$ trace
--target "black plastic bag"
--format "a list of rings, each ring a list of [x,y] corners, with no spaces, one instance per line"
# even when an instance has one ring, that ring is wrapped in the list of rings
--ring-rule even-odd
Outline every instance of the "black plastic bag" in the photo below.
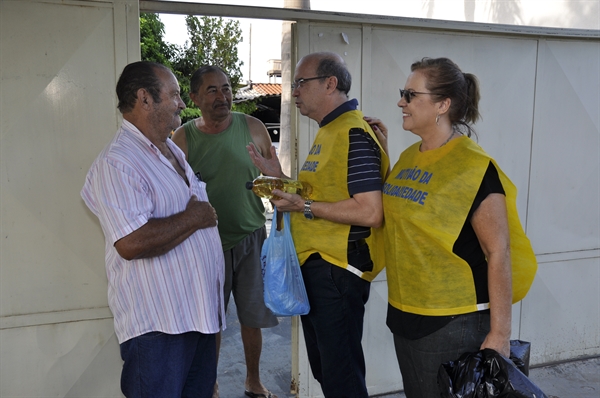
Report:
[[[491,349],[486,349],[473,353],[464,353],[458,360],[449,362],[441,365],[438,372],[438,384],[442,398],[548,398],[541,390],[508,359]]]
[[[518,340],[510,340],[510,360],[516,365],[519,370],[527,376],[529,376],[529,369],[530,355],[531,343],[529,342]]]

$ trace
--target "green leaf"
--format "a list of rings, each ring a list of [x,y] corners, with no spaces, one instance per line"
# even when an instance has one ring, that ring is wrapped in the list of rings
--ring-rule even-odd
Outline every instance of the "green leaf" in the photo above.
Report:
[[[157,62],[169,67],[174,73],[178,80],[182,93],[182,97],[187,107],[185,115],[192,114],[195,106],[189,97],[190,79],[193,73],[202,66],[209,65],[216,65],[223,69],[230,79],[234,96],[242,77],[241,68],[243,64],[238,55],[238,46],[242,39],[242,32],[239,21],[226,20],[221,17],[194,16],[188,15],[185,19],[187,29],[188,39],[182,47],[166,43],[163,38],[164,34],[164,25],[157,14],[151,13],[141,13],[140,18],[140,43],[142,60]],[[241,107],[248,110],[253,106],[245,106]]]

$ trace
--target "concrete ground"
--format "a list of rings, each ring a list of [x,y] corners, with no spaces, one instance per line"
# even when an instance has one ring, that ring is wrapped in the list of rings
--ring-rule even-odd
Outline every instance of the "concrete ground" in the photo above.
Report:
[[[595,357],[530,369],[530,379],[550,398],[600,398],[600,357]],[[264,385],[274,394],[281,398],[292,398],[296,396],[290,394],[291,370],[291,318],[281,317],[279,326],[269,329],[263,329],[263,351],[261,361],[261,377]],[[227,318],[228,329],[224,332],[218,371],[220,398],[244,398],[245,363],[239,325],[235,306],[232,299]],[[401,392],[379,396],[383,398],[403,398],[406,396]]]
[[[531,368],[529,378],[550,398],[600,398],[600,357],[595,357],[541,367]],[[280,398],[292,398],[296,396],[290,393],[291,371],[291,318],[281,316],[279,325],[273,328],[263,330],[263,350],[261,360],[261,378],[265,387]],[[223,335],[218,371],[220,398],[244,398],[245,362],[240,333],[240,327],[233,298],[230,302],[227,318],[227,329]],[[380,395],[381,398],[406,398],[402,391],[392,394]],[[270,230],[270,222],[267,222],[267,229]],[[271,214],[267,213],[269,221]]]
[[[291,371],[291,318],[281,316],[279,325],[273,328],[263,330],[263,349],[261,359],[261,379],[265,387],[280,398],[295,397],[290,393]],[[218,369],[218,377],[220,397],[225,398],[244,398],[244,384],[246,373],[244,354],[241,338],[240,327],[233,298],[229,304],[227,319],[227,330],[223,332]]]

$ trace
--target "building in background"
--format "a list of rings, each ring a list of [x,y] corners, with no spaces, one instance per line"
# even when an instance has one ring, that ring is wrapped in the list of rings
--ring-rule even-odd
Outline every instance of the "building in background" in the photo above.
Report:
[[[248,82],[248,85],[240,88],[235,95],[233,103],[242,103],[246,101],[255,101],[258,110],[250,114],[263,122],[267,128],[272,142],[279,142],[280,138],[280,127],[281,97],[282,89],[280,83],[258,83]],[[281,70],[279,70],[279,78],[281,75]]]

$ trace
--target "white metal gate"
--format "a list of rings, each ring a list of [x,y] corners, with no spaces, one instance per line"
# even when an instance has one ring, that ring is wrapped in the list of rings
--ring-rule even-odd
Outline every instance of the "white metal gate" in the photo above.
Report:
[[[398,88],[403,88],[412,62],[425,57],[450,57],[465,71],[473,73],[480,79],[482,94],[480,109],[483,119],[476,127],[480,143],[500,164],[519,189],[518,210],[540,263],[538,274],[529,295],[520,303],[513,306],[513,337],[533,342],[532,364],[543,363],[600,353],[599,320],[600,263],[599,128],[600,91],[600,46],[598,40],[556,39],[543,36],[421,29],[413,27],[299,21],[296,30],[297,59],[315,51],[333,51],[343,56],[354,79],[350,97],[357,98],[365,114],[380,117],[390,128],[389,146],[392,163],[396,161],[401,151],[416,140],[415,136],[402,130],[401,110],[396,105],[399,99]],[[391,335],[385,324],[387,289],[384,274],[374,281],[366,313],[363,343],[367,360],[367,384],[371,395],[398,390],[401,386],[401,379],[394,353]],[[299,397],[323,396],[318,383],[312,378],[305,352],[300,342]],[[307,156],[318,127],[315,122],[300,116],[296,120],[300,162]]]
[[[102,231],[96,219],[85,207],[79,194],[90,164],[115,133],[118,123],[114,88],[119,73],[128,62],[139,59],[138,0],[72,1],[0,0],[1,74],[1,237],[0,320],[0,397],[122,397],[119,386],[121,362],[111,314],[107,304]]]

